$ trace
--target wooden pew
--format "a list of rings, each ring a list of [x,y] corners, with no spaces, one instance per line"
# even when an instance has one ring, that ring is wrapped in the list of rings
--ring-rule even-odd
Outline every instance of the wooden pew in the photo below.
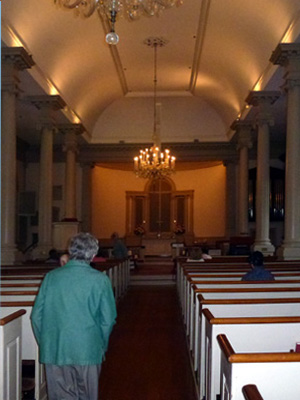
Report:
[[[264,400],[259,391],[256,385],[252,384],[249,384],[242,387],[242,392],[244,396],[245,400]],[[224,399],[226,398],[225,396]]]
[[[282,338],[280,349],[276,343],[271,346],[268,343],[268,338],[262,341],[265,347],[257,345],[248,350],[247,342],[240,344],[236,351],[237,345],[226,335],[223,334],[218,336],[218,341],[221,351],[221,385],[220,390],[222,399],[240,400],[249,399],[242,394],[245,393],[244,387],[249,381],[254,382],[259,386],[261,395],[258,399],[265,398],[263,399],[281,400],[285,399],[292,400],[298,400],[300,391],[300,353],[290,352],[290,346],[294,347],[294,342],[290,337]]]
[[[200,281],[196,280],[195,281],[193,276],[189,278],[189,284],[187,287],[187,293],[185,294],[186,298],[183,303],[183,317],[186,324],[187,331],[189,336],[191,336],[191,333],[196,325],[196,321],[198,313],[196,300],[197,296],[201,291],[203,287],[203,283],[216,284],[221,285],[225,288],[227,284],[233,284],[233,285],[237,283],[239,287],[243,287],[247,288],[252,287],[254,282],[255,287],[262,287],[261,285],[268,287],[270,284],[272,288],[276,287],[280,284],[293,283],[300,284],[299,275],[294,275],[284,276],[281,280],[278,276],[275,281],[276,282],[271,281],[249,282],[241,281],[241,277],[238,275],[231,278],[217,276],[213,278],[204,279]],[[240,286],[245,285],[247,286]]]
[[[0,400],[11,399],[21,399],[22,391],[21,355],[22,339],[22,317],[26,312],[24,309],[10,314],[1,309],[0,316],[1,317],[0,322]]]
[[[199,362],[200,364],[200,354],[204,354],[204,350],[200,350],[201,339],[203,340],[205,333],[202,315],[202,310],[205,308],[210,309],[210,306],[220,307],[223,305],[233,305],[233,306],[245,304],[266,304],[271,303],[275,304],[282,303],[286,304],[291,303],[298,303],[300,300],[300,290],[294,291],[282,291],[278,289],[274,289],[274,291],[263,291],[241,292],[243,291],[235,292],[222,292],[204,293],[197,296],[195,318],[195,329],[193,330],[191,339],[192,343],[190,347],[194,371],[200,370]]]
[[[182,280],[183,274],[187,271],[193,272],[192,271],[200,273],[203,272],[232,272],[249,271],[249,263],[238,263],[228,262],[223,264],[202,262],[203,263],[196,262],[192,263],[180,262],[177,261],[177,286],[180,287],[180,283]],[[269,269],[273,272],[280,271],[291,271],[300,272],[300,264],[299,260],[288,260],[290,261],[272,262],[265,262],[265,268]]]
[[[33,304],[33,301],[1,301],[0,305],[2,313],[10,314],[11,313],[18,312],[20,308],[26,311],[22,318],[22,337],[21,356],[22,360],[34,360],[35,366],[35,400],[47,400],[46,383],[44,371],[44,366],[39,363],[38,356],[38,347],[35,339],[33,333],[31,325],[30,317]]]
[[[211,273],[245,273],[250,270],[248,264],[243,266],[239,265],[236,265],[233,267],[226,265],[219,266],[218,268],[212,269],[211,266],[205,265],[207,264],[200,263],[191,268],[189,266],[181,265],[178,271],[177,276],[177,286],[180,299],[181,303],[184,301],[184,297],[186,293],[188,284],[189,286],[188,279],[189,275],[193,274],[197,274],[201,275]],[[276,269],[273,270],[274,266],[271,268],[274,274],[280,273],[295,272],[295,276],[300,270],[300,263],[298,260],[297,264],[294,263],[290,264],[289,262],[285,263],[279,263]]]
[[[196,295],[202,293],[206,289],[221,289],[240,288],[244,289],[261,288],[266,288],[271,287],[272,289],[277,288],[300,288],[300,280],[287,280],[283,279],[281,280],[271,281],[249,282],[237,280],[227,281],[225,282],[221,280],[203,281],[193,281],[189,287],[189,291],[186,296],[184,314],[184,321],[186,325],[186,330],[188,337],[190,334],[190,330],[194,328],[194,319],[196,304]]]
[[[108,260],[103,263],[95,263],[94,268],[108,275],[111,281],[112,286],[115,294],[116,301],[120,300],[126,292],[130,282],[130,264],[128,259],[117,260],[116,259]],[[22,283],[18,281],[24,280],[28,280],[31,282],[33,280],[42,280],[46,273],[54,268],[50,268],[42,266],[35,266],[35,268],[21,266],[11,266],[4,271],[4,274],[1,275],[1,283],[4,283],[5,281]]]
[[[300,316],[291,317],[287,316],[277,317],[227,317],[216,318],[207,310],[203,310],[206,319],[205,324],[205,362],[203,368],[203,373],[200,374],[200,388],[201,392],[200,397],[203,394],[207,400],[215,400],[220,389],[220,361],[221,353],[218,345],[217,336],[221,334],[226,335],[232,339],[238,351],[247,344],[249,351],[265,352],[272,351],[287,351],[288,346],[294,347],[300,336]]]
[[[194,329],[194,319],[196,303],[196,296],[206,289],[217,289],[221,287],[225,289],[228,288],[240,288],[244,289],[251,288],[266,288],[270,287],[275,288],[294,288],[292,287],[300,288],[300,280],[295,277],[295,279],[278,279],[275,281],[242,281],[237,278],[234,280],[226,281],[218,279],[214,279],[205,281],[200,281],[191,279],[187,288],[187,292],[185,295],[184,307],[183,312],[184,312],[183,316],[186,327],[187,336],[191,334],[190,333],[191,329]]]
[[[49,272],[48,269],[40,268],[29,269],[17,268],[14,270],[13,266],[7,270],[5,276],[1,276],[1,310],[5,312],[12,312],[16,311],[21,307],[27,311],[26,318],[22,321],[23,331],[22,359],[30,359],[35,360],[35,370],[37,371],[35,379],[35,400],[47,398],[43,367],[38,361],[38,350],[31,326],[30,318],[32,307],[40,285],[45,273]],[[125,292],[129,284],[129,261],[127,260],[112,260],[104,265],[97,266],[102,272],[107,273],[112,282],[117,301]]]

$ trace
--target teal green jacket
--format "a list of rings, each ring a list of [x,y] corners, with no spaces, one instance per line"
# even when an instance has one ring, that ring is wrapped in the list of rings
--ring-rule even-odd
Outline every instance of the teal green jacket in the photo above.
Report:
[[[106,275],[94,269],[83,261],[71,260],[64,266],[56,269],[46,274],[35,301],[31,316],[33,330],[39,346],[41,363],[59,365],[94,365],[101,364],[103,356],[107,349],[110,334],[116,319],[116,305],[110,281]]]

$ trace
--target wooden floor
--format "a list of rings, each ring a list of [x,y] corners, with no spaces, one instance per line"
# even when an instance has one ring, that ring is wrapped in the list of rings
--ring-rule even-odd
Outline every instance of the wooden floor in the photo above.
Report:
[[[111,336],[107,360],[103,363],[100,379],[100,385],[99,400],[196,400],[193,377],[191,371],[183,327],[181,319],[175,285],[173,286],[132,286],[118,307],[118,321]]]

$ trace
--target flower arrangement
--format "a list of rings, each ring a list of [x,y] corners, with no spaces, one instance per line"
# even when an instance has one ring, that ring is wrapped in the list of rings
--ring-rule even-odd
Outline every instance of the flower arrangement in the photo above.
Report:
[[[185,229],[183,225],[179,224],[176,224],[174,231],[175,234],[177,235],[181,235],[185,233]]]
[[[143,236],[145,234],[145,230],[143,226],[141,225],[137,226],[134,230],[134,234],[138,236]]]

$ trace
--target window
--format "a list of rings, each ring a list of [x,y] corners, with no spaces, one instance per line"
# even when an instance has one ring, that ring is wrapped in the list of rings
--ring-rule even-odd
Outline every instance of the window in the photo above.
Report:
[[[146,183],[144,192],[126,192],[127,204],[127,214],[126,235],[133,235],[136,227],[143,226],[147,237],[156,237],[158,233],[171,236],[174,234],[175,225],[179,224],[185,228],[185,232],[189,233],[193,233],[193,191],[177,191],[174,184],[170,178],[150,181]]]
[[[270,221],[283,221],[284,219],[285,188],[285,171],[275,168],[270,168]],[[254,169],[249,170],[249,188],[248,213],[249,221],[255,221],[256,217],[255,213],[256,203],[256,168],[252,168]]]

